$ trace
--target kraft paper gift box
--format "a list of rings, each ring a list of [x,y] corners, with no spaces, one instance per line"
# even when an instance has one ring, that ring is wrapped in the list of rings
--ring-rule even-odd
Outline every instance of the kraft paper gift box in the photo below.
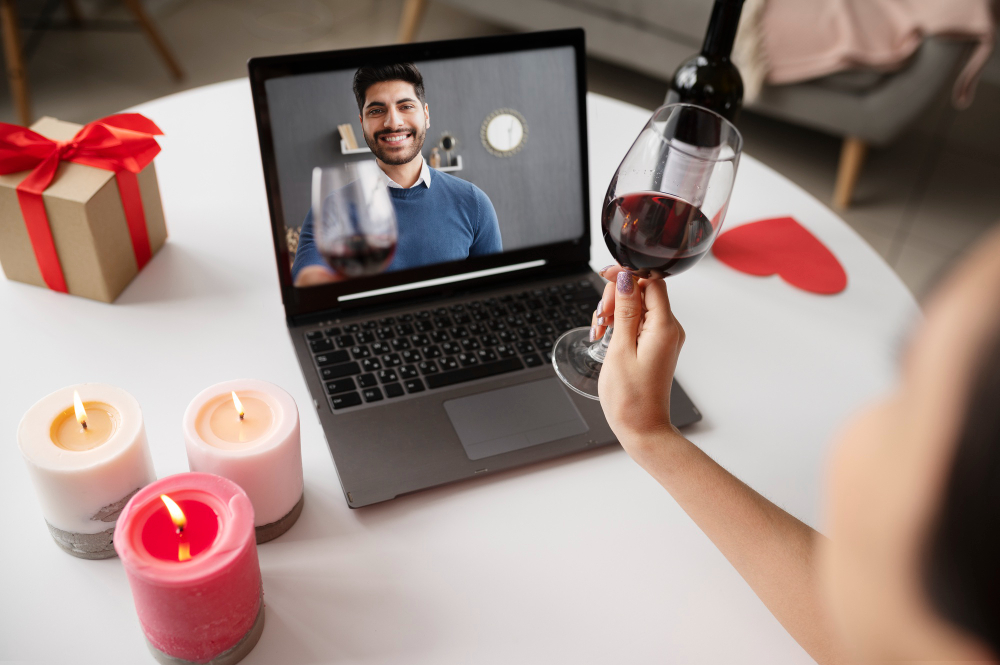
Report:
[[[29,129],[0,123],[0,220],[0,263],[7,278],[105,302],[112,302],[165,242],[167,234],[152,157],[160,150],[153,136],[161,133],[152,122],[138,114],[119,114],[82,126],[44,116]]]

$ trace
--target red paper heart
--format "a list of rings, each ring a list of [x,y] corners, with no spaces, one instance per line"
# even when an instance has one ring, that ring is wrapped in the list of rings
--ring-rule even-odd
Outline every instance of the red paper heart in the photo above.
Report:
[[[847,275],[836,257],[814,236],[794,219],[790,217],[781,217],[745,224],[719,235],[713,247],[713,254],[722,262],[739,271],[758,276],[778,275],[792,286],[811,292],[821,294],[834,294],[843,291],[847,284]]]

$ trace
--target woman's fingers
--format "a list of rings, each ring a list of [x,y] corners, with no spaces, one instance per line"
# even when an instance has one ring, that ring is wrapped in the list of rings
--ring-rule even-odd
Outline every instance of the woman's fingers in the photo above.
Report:
[[[636,350],[636,342],[642,316],[642,302],[641,291],[636,284],[637,280],[631,272],[624,270],[616,275],[614,300],[615,298],[614,319],[615,333],[611,340],[610,352],[615,353],[626,351],[634,357]]]
[[[644,302],[647,312],[647,316],[658,323],[662,320],[669,320],[673,317],[667,292],[665,281],[661,279],[654,280],[643,280],[644,284]]]
[[[607,327],[612,324],[614,309],[614,304],[615,282],[613,281],[605,285],[605,289],[592,317],[592,323],[593,333],[595,340],[602,337]]]
[[[617,273],[623,269],[620,265],[616,264],[613,264],[606,266],[599,271],[598,270],[598,274],[606,279],[613,282],[617,275]]]
[[[684,332],[671,311],[665,283],[660,279],[638,279],[627,271],[620,271],[616,276],[614,299],[614,332],[599,380],[599,390],[602,407],[612,428],[620,438],[624,435],[647,432],[670,425],[669,403],[670,385],[680,350],[684,342]]]
[[[604,292],[592,316],[591,326],[594,339],[602,337],[608,326],[613,325],[615,306],[615,297],[617,277],[626,269],[618,265],[610,265],[597,272],[610,282],[605,285]],[[645,290],[645,285],[650,279],[633,278],[633,282],[637,285],[640,295],[640,305],[642,304],[643,294]],[[640,320],[639,331],[641,332],[643,324]]]
[[[651,280],[644,289],[645,301],[645,314],[644,319],[645,329],[650,331],[652,343],[656,346],[664,343],[676,350],[671,353],[674,358],[685,341],[685,331],[675,317],[671,309],[666,285],[663,280]]]
[[[610,281],[606,285],[601,299],[598,304],[592,317],[592,336],[596,339],[601,339],[608,326],[612,324],[614,313],[614,286],[617,276],[624,268],[616,264],[611,264],[601,269],[598,274]]]

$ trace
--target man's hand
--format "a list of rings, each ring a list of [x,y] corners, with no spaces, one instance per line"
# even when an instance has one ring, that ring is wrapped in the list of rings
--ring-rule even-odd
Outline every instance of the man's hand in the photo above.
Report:
[[[343,279],[329,269],[319,265],[309,265],[303,267],[300,271],[294,283],[295,287],[306,287],[337,282]]]

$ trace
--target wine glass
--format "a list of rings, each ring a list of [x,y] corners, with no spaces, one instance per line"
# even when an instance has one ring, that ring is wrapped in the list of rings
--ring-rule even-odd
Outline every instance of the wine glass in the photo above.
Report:
[[[688,270],[708,252],[720,229],[728,206],[742,148],[742,138],[737,129],[721,115],[702,107],[688,104],[670,104],[656,110],[626,155],[609,185],[602,211],[602,224],[604,239],[611,253],[621,265],[641,277],[667,277]],[[609,326],[601,341],[590,342],[588,326],[568,331],[553,345],[553,365],[558,375],[570,389],[592,399],[598,399],[598,381],[603,361],[613,333],[613,326]]]
[[[397,244],[397,222],[385,176],[374,161],[359,161],[333,167],[317,167],[313,169],[312,206],[315,228],[316,247],[339,278],[351,278],[372,275],[384,271],[393,259]]]

